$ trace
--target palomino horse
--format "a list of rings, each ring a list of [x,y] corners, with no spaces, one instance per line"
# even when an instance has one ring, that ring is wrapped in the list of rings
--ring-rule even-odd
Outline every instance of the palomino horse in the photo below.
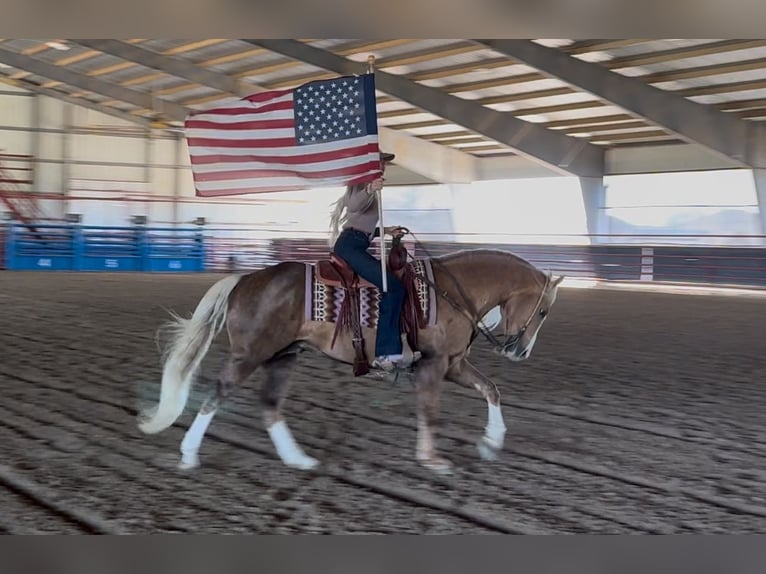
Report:
[[[214,387],[182,440],[180,469],[199,466],[198,452],[204,435],[219,405],[261,365],[267,374],[260,394],[265,425],[279,457],[288,466],[303,469],[314,468],[319,462],[305,453],[293,437],[280,410],[287,393],[289,370],[303,348],[315,349],[336,360],[352,365],[355,354],[350,335],[344,334],[333,343],[334,323],[307,319],[305,301],[312,284],[307,281],[309,265],[299,262],[284,262],[244,275],[231,275],[219,280],[206,292],[189,320],[176,316],[171,323],[172,337],[165,358],[158,406],[142,416],[139,426],[144,433],[158,433],[173,424],[185,408],[194,376],[217,334],[226,326],[231,350]],[[494,343],[496,351],[514,362],[529,358],[540,329],[556,299],[562,276],[554,279],[520,257],[507,252],[481,249],[463,251],[429,259],[436,296],[436,323],[418,330],[418,345],[423,357],[411,367],[417,395],[417,427],[416,458],[423,466],[439,472],[449,470],[451,463],[437,451],[434,436],[443,379],[480,391],[488,403],[488,423],[478,446],[482,457],[493,460],[502,447],[506,430],[496,386],[467,360],[474,338],[481,332]],[[498,308],[504,326],[505,341],[499,342],[484,325],[481,318]],[[373,356],[375,331],[366,327],[363,332],[367,356]]]

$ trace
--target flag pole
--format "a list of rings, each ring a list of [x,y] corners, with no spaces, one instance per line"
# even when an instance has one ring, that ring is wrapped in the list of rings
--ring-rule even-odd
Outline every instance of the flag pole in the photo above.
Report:
[[[380,248],[380,257],[382,277],[382,290],[385,294],[387,291],[387,275],[386,252],[386,247],[385,232],[382,198],[382,189],[375,192],[377,197],[379,228]],[[374,55],[368,55],[367,61],[368,65],[368,73],[373,74],[375,57]],[[381,161],[381,170],[382,168],[382,159]]]

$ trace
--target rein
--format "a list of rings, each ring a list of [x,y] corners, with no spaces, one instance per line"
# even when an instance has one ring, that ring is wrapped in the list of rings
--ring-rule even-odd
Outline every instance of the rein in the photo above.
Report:
[[[470,311],[451,298],[445,290],[438,288],[428,277],[416,273],[417,277],[433,288],[437,295],[443,298],[457,311],[465,316],[473,326],[473,332],[469,345],[473,343],[480,332],[488,340],[493,347],[493,351],[500,354],[505,354],[517,344],[523,336],[537,313],[550,283],[550,276],[546,275],[545,283],[541,291],[537,302],[531,313],[518,332],[506,336],[502,343],[484,323],[483,319],[468,298],[462,287],[452,273],[442,266],[441,268],[452,280],[459,291],[464,303],[470,307]],[[407,234],[412,236],[417,246],[421,248],[429,258],[432,264],[441,262],[436,260],[420,240],[408,229],[403,228]]]

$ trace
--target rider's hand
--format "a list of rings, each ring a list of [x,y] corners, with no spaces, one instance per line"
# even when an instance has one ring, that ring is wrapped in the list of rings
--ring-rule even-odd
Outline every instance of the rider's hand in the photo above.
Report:
[[[370,183],[369,187],[369,191],[373,193],[381,190],[383,186],[383,180],[382,178],[378,178]]]
[[[398,226],[385,227],[384,232],[393,237],[400,237],[406,234],[405,228]]]

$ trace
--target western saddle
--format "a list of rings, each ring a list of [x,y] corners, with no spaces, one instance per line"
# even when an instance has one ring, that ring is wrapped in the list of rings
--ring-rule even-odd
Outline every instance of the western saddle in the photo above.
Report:
[[[322,284],[344,289],[344,297],[332,342],[333,347],[339,334],[345,330],[350,330],[355,354],[353,370],[355,376],[361,376],[370,372],[370,364],[366,354],[361,324],[360,289],[365,288],[377,289],[374,285],[363,279],[340,257],[334,253],[330,253],[329,259],[318,261],[316,265],[317,277]],[[417,296],[416,275],[412,266],[408,261],[408,253],[405,246],[401,244],[401,237],[395,237],[389,254],[387,269],[403,283],[406,294],[400,322],[400,333],[406,336],[407,342],[413,352],[417,350],[418,330],[426,326],[426,319],[420,307]]]

